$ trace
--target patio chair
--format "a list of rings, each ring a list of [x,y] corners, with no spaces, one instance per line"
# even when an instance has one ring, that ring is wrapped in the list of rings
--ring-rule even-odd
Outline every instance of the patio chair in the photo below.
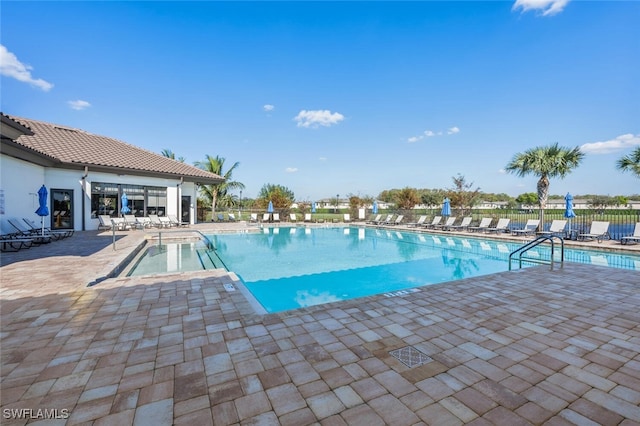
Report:
[[[399,215],[391,222],[387,224],[392,225],[394,225],[392,226],[399,225],[401,223],[404,217],[404,215]]]
[[[168,217],[171,223],[175,226],[189,226],[189,223],[187,222],[183,222],[178,220],[177,216],[173,215],[169,215],[166,217]]]
[[[457,217],[453,216],[447,218],[444,224],[438,224],[433,226],[433,230],[434,229],[444,230],[447,229],[454,224]]]
[[[269,222],[271,217],[270,213],[264,213],[263,215],[262,222]]]
[[[489,227],[484,231],[488,233],[494,232],[497,233],[505,232],[508,232],[508,226],[510,222],[510,218],[500,218],[497,223],[495,227]]]
[[[387,224],[385,225],[387,225],[392,223],[394,214],[388,214],[386,218],[377,225]]]
[[[305,213],[304,218],[304,222],[312,222],[312,215],[309,213]]]
[[[257,213],[251,213],[250,216],[250,223],[257,223],[258,221],[258,217]]]
[[[44,227],[45,233],[51,233],[54,239],[60,239],[72,236],[75,230],[72,229],[54,230]],[[28,229],[30,229],[33,233],[42,232],[42,228],[41,224],[39,224],[27,218],[23,218],[24,223],[26,224]]]
[[[111,218],[109,215],[98,215],[99,223],[98,229],[104,229],[111,230],[112,227]]]
[[[470,226],[469,225],[468,230],[472,232],[477,232],[484,231],[489,228],[490,225],[492,221],[492,218],[482,218],[480,222],[477,226]]]
[[[512,229],[511,232],[514,235],[534,235],[536,230],[539,225],[540,221],[539,219],[528,219],[523,229]]]
[[[166,225],[160,221],[159,216],[156,214],[149,214],[148,216],[153,226],[160,228],[166,227]]]
[[[453,225],[449,227],[449,230],[462,231],[467,230],[472,221],[472,217],[470,216],[468,217],[464,217],[461,222],[461,223],[457,225]]]
[[[18,251],[22,249],[28,249],[34,244],[33,239],[21,237],[22,238],[5,238],[3,235],[0,241],[0,251],[5,252],[14,251]]]
[[[428,229],[433,228],[435,228],[435,226],[439,225],[442,219],[442,216],[435,216],[432,221],[431,223],[424,225],[424,227]]]
[[[236,222],[236,218],[234,213],[228,213],[228,221],[231,222]]]
[[[565,227],[567,223],[567,220],[553,220],[548,231],[538,231],[537,234],[542,235],[549,235],[563,237],[565,236]]]
[[[589,232],[587,233],[582,233],[578,234],[577,238],[582,241],[591,240],[597,240],[599,244],[605,239],[611,239],[608,231],[609,225],[609,221],[592,221]]]
[[[349,213],[345,213],[344,215],[343,213],[343,222],[348,223],[346,222],[351,222],[350,215]]]
[[[416,227],[423,226],[425,221],[426,221],[427,216],[422,214],[416,222],[412,222],[405,224],[409,227]]]
[[[290,222],[294,223],[297,222],[297,217],[295,213],[291,213],[289,214]]]
[[[164,227],[169,228],[176,225],[173,224],[168,217],[164,216],[159,216],[159,220],[161,224],[162,223]]]
[[[635,224],[633,235],[629,236],[625,236],[620,239],[621,244],[627,244],[631,242],[638,243],[640,242],[640,222],[639,222]]]
[[[113,227],[117,230],[121,230],[121,231],[125,230],[129,230],[132,228],[131,227],[126,221],[123,217],[117,217],[115,218],[111,218],[111,220]]]
[[[225,222],[224,214],[220,213],[218,213],[217,216],[217,222]]]
[[[273,222],[280,222],[280,218],[279,213],[273,213]]]
[[[138,225],[139,228],[144,229],[150,228],[154,226],[153,225],[151,222],[150,218],[146,217],[136,217],[136,221]]]
[[[376,224],[380,222],[382,218],[382,214],[378,214],[376,215],[371,217],[371,219],[366,223],[369,224]]]
[[[130,214],[127,214],[123,215],[124,219],[128,226],[132,229],[143,229],[144,227],[141,223],[137,221],[137,219],[134,215]]]
[[[50,243],[53,239],[57,240],[63,237],[59,235],[53,235],[45,230],[44,235],[41,229],[39,234],[29,229],[24,226],[19,222],[17,218],[10,218],[6,220],[16,231],[16,236],[23,238],[28,238],[33,239],[34,243],[37,244]]]

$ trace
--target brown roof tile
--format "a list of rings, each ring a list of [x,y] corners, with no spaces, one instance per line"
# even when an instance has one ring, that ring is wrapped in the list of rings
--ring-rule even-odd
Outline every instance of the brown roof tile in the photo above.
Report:
[[[163,156],[115,139],[103,136],[95,135],[79,129],[23,118],[8,116],[13,120],[17,121],[31,129],[35,133],[31,136],[20,136],[16,142],[20,145],[55,158],[63,164],[78,166],[95,166],[102,168],[142,172],[157,176],[183,177],[189,181],[195,181],[206,184],[216,183],[221,177],[198,168]]]

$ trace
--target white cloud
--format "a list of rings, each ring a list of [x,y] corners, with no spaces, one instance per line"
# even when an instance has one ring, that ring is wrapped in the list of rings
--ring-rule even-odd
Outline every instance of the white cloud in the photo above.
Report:
[[[542,16],[551,16],[561,12],[569,2],[569,0],[516,0],[512,8],[512,10],[522,9],[523,12],[534,10],[540,12]]]
[[[327,159],[327,157],[319,157],[319,160],[322,161],[326,161]]]
[[[435,132],[431,130],[425,130],[422,135],[414,136],[407,138],[408,143],[414,143],[426,138],[438,136],[441,136],[445,133],[442,131]],[[455,134],[460,132],[460,129],[455,126],[447,129],[447,134],[450,135]]]
[[[287,167],[285,170],[286,173],[294,173],[298,171],[298,168],[292,167]]]
[[[412,136],[414,137],[410,137],[408,140],[409,143],[414,143],[424,138],[421,136]]]
[[[593,154],[606,154],[621,151],[636,146],[640,146],[640,134],[636,135],[630,133],[628,134],[621,135],[611,140],[583,144],[580,148],[583,152]]]
[[[330,127],[329,126],[337,124],[344,119],[343,115],[337,112],[333,113],[328,110],[313,110],[309,111],[305,110],[301,110],[294,120],[298,122],[297,127],[313,128],[317,128],[320,126]]]
[[[0,74],[13,78],[19,81],[24,82],[41,89],[46,92],[53,88],[53,84],[41,79],[34,79],[31,74],[32,67],[19,61],[15,54],[8,51],[5,46],[0,45]]]
[[[263,110],[266,112],[270,112],[274,110],[275,108],[275,106],[273,105],[267,104],[263,106]]]
[[[426,130],[425,132],[424,130],[424,135],[427,137],[431,137],[435,136],[435,133],[434,132],[430,130]]]
[[[448,129],[447,134],[451,135],[452,134],[456,134],[460,132],[460,129],[457,127],[455,126]]]
[[[75,110],[83,110],[91,106],[89,102],[81,100],[76,100],[72,101],[68,101],[67,103],[70,107],[71,108]]]
[[[498,172],[500,174],[506,174],[506,170],[504,169],[499,169]]]

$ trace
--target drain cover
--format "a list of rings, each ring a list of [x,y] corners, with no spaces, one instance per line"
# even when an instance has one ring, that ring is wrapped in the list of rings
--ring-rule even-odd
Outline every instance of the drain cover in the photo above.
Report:
[[[388,353],[400,361],[405,365],[410,368],[422,365],[427,363],[433,361],[433,359],[418,350],[412,346],[408,346],[402,348],[391,351]]]

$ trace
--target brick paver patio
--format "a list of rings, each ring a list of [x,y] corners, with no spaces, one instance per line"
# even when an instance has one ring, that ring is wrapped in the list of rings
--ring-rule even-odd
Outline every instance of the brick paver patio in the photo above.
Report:
[[[568,263],[561,271],[542,266],[421,288],[418,292],[395,297],[375,296],[276,314],[256,315],[239,290],[236,276],[221,270],[147,277],[102,279],[146,237],[142,231],[119,234],[114,252],[111,235],[79,231],[72,238],[13,254],[2,254],[1,280],[1,424],[189,425],[298,425],[315,424],[338,425],[539,425],[640,425],[640,272]],[[40,420],[57,414],[58,420]]]

